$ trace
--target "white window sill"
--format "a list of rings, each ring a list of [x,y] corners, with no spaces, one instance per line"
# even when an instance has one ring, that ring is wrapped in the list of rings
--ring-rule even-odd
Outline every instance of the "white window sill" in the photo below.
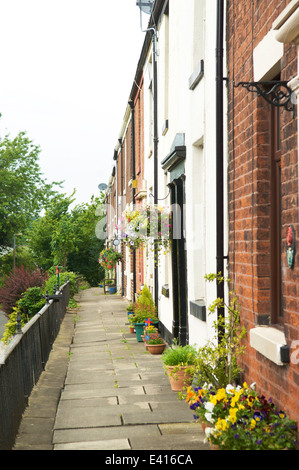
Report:
[[[250,346],[252,347],[264,356],[276,364],[280,366],[286,365],[281,359],[281,348],[287,344],[284,333],[276,328],[265,326],[260,326],[250,330]]]

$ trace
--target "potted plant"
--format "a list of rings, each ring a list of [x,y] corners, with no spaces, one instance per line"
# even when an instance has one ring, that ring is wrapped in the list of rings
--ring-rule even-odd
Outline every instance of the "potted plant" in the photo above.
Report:
[[[133,322],[135,326],[136,334],[136,338],[138,342],[142,342],[142,336],[144,327],[147,323],[148,325],[153,324],[153,325],[158,324],[158,318],[156,314],[156,308],[151,294],[149,290],[145,284],[142,290],[140,295],[137,300],[133,305],[134,315]]]
[[[127,307],[128,308],[126,308],[128,319],[130,314],[131,316],[134,312],[133,309],[133,305],[131,302]]]
[[[225,388],[228,384],[239,383],[242,370],[238,362],[238,358],[244,353],[243,339],[246,334],[246,328],[240,324],[240,306],[237,297],[229,287],[230,280],[225,278],[218,274],[210,274],[205,276],[207,281],[227,282],[229,293],[228,302],[224,303],[223,299],[219,298],[214,301],[209,307],[209,314],[213,314],[218,307],[225,309],[226,313],[224,317],[220,317],[213,323],[215,336],[208,341],[205,345],[199,348],[195,366],[195,374],[193,384],[201,386],[205,383],[211,384],[216,388]]]
[[[185,387],[189,386],[192,380],[194,374],[195,366],[197,355],[197,351],[194,346],[190,345],[180,346],[182,345],[173,344],[171,348],[166,349],[162,355],[162,359],[164,366],[169,378],[172,390],[177,391],[182,391]]]
[[[166,346],[166,344],[162,338],[161,338],[157,332],[156,333],[152,333],[145,335],[145,340],[147,348],[148,351],[153,355],[157,355],[162,354]]]
[[[245,382],[242,387],[229,385],[224,388],[216,389],[212,386],[198,387],[194,388],[190,387],[187,391],[187,401],[196,418],[208,425],[205,430],[208,440],[212,445],[221,450],[273,450],[296,449],[297,426],[295,421],[290,419],[285,413],[277,408],[271,399],[266,399],[264,395],[258,395],[253,386],[249,387]]]
[[[130,322],[129,327],[130,333],[134,333],[135,331],[134,319],[134,315],[132,314],[131,314],[128,316],[129,324]]]

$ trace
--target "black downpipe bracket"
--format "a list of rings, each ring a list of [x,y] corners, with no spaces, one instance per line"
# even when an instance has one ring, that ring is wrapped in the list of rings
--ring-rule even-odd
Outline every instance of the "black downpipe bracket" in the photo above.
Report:
[[[221,272],[224,276],[224,211],[223,194],[224,190],[223,177],[224,173],[223,168],[223,114],[223,83],[224,79],[223,74],[223,60],[224,52],[223,47],[224,25],[224,0],[217,0],[217,27],[216,50],[216,207],[216,247],[217,273]],[[224,282],[220,283],[217,283],[217,297],[224,299]],[[218,308],[218,319],[223,318],[224,316],[224,308]],[[221,331],[218,331],[218,338],[221,337]]]
[[[134,103],[131,99],[129,103],[131,109],[132,123],[132,177],[133,181],[135,181],[136,177],[135,158],[135,110]],[[136,250],[134,249],[132,250],[133,254],[133,299],[135,302],[136,286]],[[135,195],[136,193],[135,184],[133,183],[132,187],[133,203],[135,206]]]

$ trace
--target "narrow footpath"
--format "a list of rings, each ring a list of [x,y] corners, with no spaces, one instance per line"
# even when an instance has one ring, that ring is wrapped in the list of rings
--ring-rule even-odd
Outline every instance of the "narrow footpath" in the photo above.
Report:
[[[16,450],[152,450],[210,450],[209,444],[204,443],[204,435],[185,402],[178,400],[178,393],[172,391],[164,371],[161,356],[153,356],[145,350],[144,344],[136,342],[136,335],[129,332],[125,303],[118,295],[103,295],[103,290],[99,288],[92,288],[81,292],[79,300],[80,307],[76,315],[67,313],[49,359],[47,366],[31,395],[29,405],[24,414],[14,448]]]

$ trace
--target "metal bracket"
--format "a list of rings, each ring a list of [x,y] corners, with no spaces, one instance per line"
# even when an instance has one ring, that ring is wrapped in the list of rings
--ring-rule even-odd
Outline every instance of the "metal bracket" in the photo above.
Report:
[[[257,93],[258,96],[262,96],[268,103],[277,107],[284,107],[288,111],[294,112],[294,104],[292,100],[292,96],[293,92],[289,86],[287,85],[288,81],[268,81],[262,82],[239,82],[234,86],[235,88],[241,86],[245,88],[250,92]]]
[[[62,293],[60,294],[56,294],[56,289],[54,286],[54,291],[52,295],[50,295],[49,296],[48,291],[47,291],[45,296],[41,296],[45,299],[46,299],[46,303],[48,304],[50,300],[59,301],[62,297]]]

